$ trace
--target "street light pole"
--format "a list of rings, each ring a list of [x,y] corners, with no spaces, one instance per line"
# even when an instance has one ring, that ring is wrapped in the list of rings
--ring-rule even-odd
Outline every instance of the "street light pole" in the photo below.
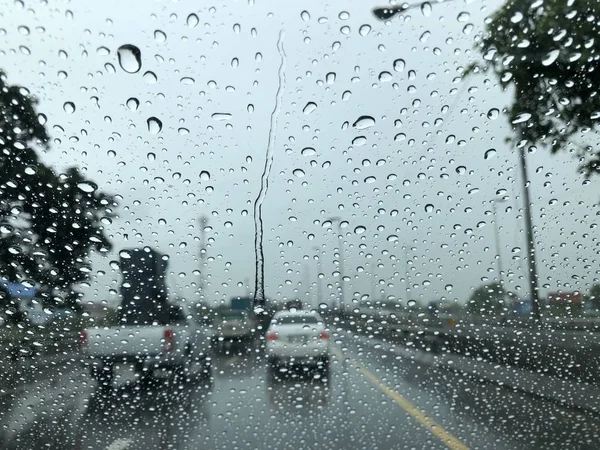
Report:
[[[505,201],[502,199],[494,199],[492,201],[494,221],[495,247],[496,245],[496,258],[497,276],[500,287],[503,287],[503,273],[500,242],[499,231],[498,219],[497,204]]]
[[[524,146],[518,146],[519,162],[523,191],[523,207],[527,248],[527,257],[529,276],[529,285],[532,302],[532,308],[531,313],[534,318],[539,321],[541,320],[541,307],[539,298],[538,283],[535,249],[535,245],[530,205],[531,205],[529,188],[530,184],[528,180],[526,156]]]
[[[341,228],[342,222],[341,218],[336,216],[328,219],[333,222],[337,222],[338,226],[339,253],[339,264],[340,282],[340,291],[339,308],[343,310],[345,293],[344,290],[344,253],[343,236]]]
[[[319,247],[314,246],[313,249],[316,253],[317,267],[317,304],[320,308],[320,306],[322,302],[322,289],[321,280],[320,276],[322,272],[322,265],[321,260],[318,254],[320,250]]]

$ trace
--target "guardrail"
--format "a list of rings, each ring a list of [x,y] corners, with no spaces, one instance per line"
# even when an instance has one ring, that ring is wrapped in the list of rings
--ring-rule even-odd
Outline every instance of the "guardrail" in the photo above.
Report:
[[[369,314],[358,311],[340,311],[327,313],[328,319],[339,326],[350,329],[356,332],[393,341],[409,347],[413,347],[435,352],[457,353],[507,365],[512,365],[564,377],[576,378],[581,381],[600,382],[600,336],[597,319],[584,324],[556,319],[541,322],[525,321],[510,323],[482,318],[460,318],[448,316],[435,318],[427,317],[412,318],[399,315],[393,316],[376,312]]]

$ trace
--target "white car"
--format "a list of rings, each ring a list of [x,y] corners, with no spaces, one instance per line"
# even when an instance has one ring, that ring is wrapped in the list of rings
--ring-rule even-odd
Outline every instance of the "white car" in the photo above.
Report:
[[[266,334],[266,352],[271,374],[278,372],[285,366],[289,367],[294,366],[311,367],[318,368],[323,376],[327,378],[329,370],[330,348],[329,335],[323,320],[316,312],[304,311],[280,311],[274,315]]]

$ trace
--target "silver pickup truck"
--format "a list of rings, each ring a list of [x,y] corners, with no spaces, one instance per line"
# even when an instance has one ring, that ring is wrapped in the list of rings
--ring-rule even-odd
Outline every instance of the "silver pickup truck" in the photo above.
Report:
[[[161,320],[155,320],[149,324],[127,323],[112,327],[84,329],[81,334],[81,351],[86,356],[92,375],[98,382],[100,387],[108,388],[112,386],[114,375],[114,366],[118,364],[127,364],[132,365],[141,378],[149,378],[158,371],[166,371],[174,376],[195,377],[203,377],[207,378],[211,376],[211,330],[190,315],[186,315],[181,307],[169,304],[167,312]]]

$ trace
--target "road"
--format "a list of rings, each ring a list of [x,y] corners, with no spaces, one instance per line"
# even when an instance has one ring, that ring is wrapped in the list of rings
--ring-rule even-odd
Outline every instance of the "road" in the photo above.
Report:
[[[215,356],[214,382],[174,383],[168,379],[142,384],[124,371],[110,394],[99,392],[78,361],[56,360],[38,363],[51,369],[40,372],[30,363],[16,368],[17,378],[2,377],[0,403],[0,449],[107,449],[111,450],[190,449],[404,449],[473,448],[496,449],[583,448],[596,449],[600,447],[600,418],[575,411],[495,385],[481,383],[454,372],[428,366],[420,366],[396,354],[389,345],[359,336],[354,337],[335,335],[335,355],[329,380],[316,379],[315,374],[292,373],[277,381],[268,381],[266,366],[258,345],[243,352],[227,351]]]

